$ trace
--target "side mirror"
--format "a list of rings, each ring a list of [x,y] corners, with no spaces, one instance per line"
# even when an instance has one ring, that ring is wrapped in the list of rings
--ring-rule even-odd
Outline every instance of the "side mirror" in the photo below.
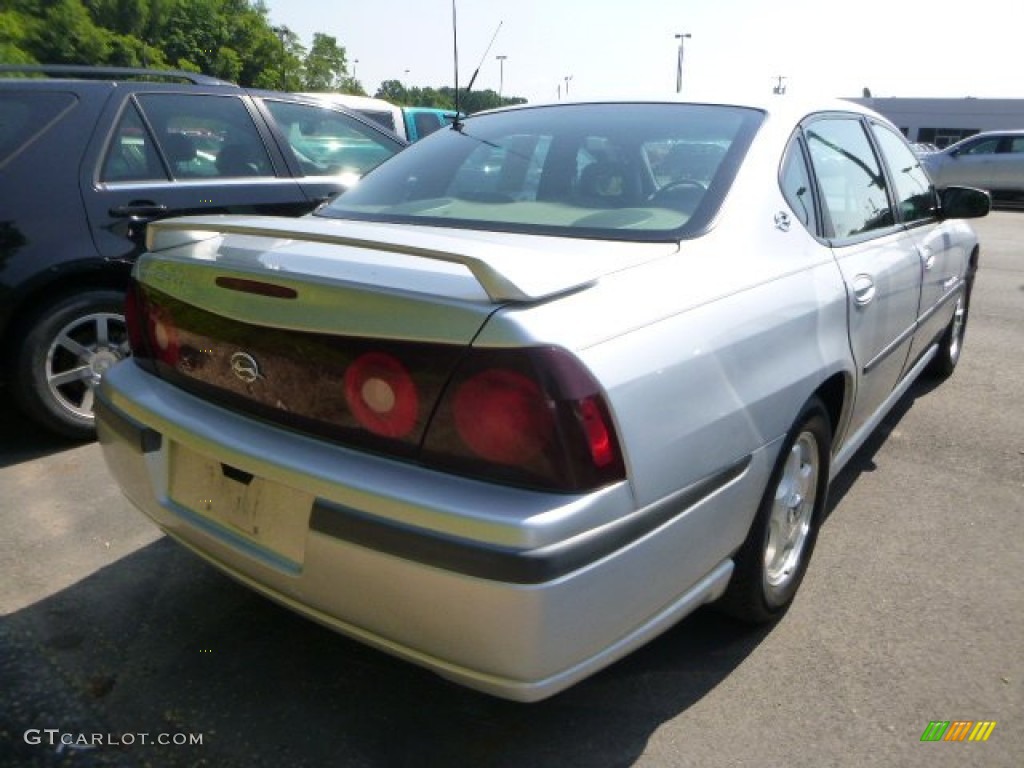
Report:
[[[944,219],[967,219],[984,217],[990,212],[992,203],[991,196],[987,191],[968,187],[950,186],[939,191],[940,199],[940,216]]]

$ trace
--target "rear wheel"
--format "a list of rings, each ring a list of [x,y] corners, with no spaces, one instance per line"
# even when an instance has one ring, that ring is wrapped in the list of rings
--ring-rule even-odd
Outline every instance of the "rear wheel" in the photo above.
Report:
[[[18,351],[14,393],[19,403],[28,416],[51,431],[75,439],[91,439],[94,435],[93,401],[95,388],[106,370],[130,353],[123,311],[124,295],[112,290],[88,290],[59,300],[39,311],[27,326]]]
[[[803,409],[786,439],[746,540],[735,557],[735,569],[726,592],[718,605],[723,611],[743,620],[757,623],[774,620],[782,615],[790,605],[806,571],[814,547],[826,504],[831,450],[831,427],[824,405],[814,397]]]

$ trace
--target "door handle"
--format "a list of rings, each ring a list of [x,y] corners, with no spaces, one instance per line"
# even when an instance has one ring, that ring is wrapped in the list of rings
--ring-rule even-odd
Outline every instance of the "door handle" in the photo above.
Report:
[[[929,271],[933,268],[936,262],[936,254],[929,248],[922,248],[920,251],[920,255],[923,260],[924,270]]]
[[[875,297],[876,293],[876,288],[873,279],[870,275],[860,274],[855,277],[852,283],[853,299],[855,304],[862,307],[870,304]]]

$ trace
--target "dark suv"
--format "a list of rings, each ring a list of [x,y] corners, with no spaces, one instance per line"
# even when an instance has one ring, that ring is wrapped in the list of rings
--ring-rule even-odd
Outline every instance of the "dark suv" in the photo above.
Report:
[[[93,435],[92,393],[104,370],[129,353],[121,298],[133,261],[143,248],[146,222],[173,215],[243,213],[297,216],[309,212],[405,146],[405,141],[346,109],[294,94],[250,90],[195,74],[114,68],[0,66],[0,376],[27,415],[53,431],[79,439]]]

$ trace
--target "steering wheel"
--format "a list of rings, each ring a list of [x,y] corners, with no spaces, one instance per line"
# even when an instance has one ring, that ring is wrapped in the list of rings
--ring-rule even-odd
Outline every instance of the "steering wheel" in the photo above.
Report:
[[[671,197],[673,191],[677,191],[687,189],[697,190],[702,194],[707,191],[707,186],[701,182],[693,179],[683,178],[685,179],[677,179],[669,182],[650,195],[649,200],[654,201],[667,197]]]

